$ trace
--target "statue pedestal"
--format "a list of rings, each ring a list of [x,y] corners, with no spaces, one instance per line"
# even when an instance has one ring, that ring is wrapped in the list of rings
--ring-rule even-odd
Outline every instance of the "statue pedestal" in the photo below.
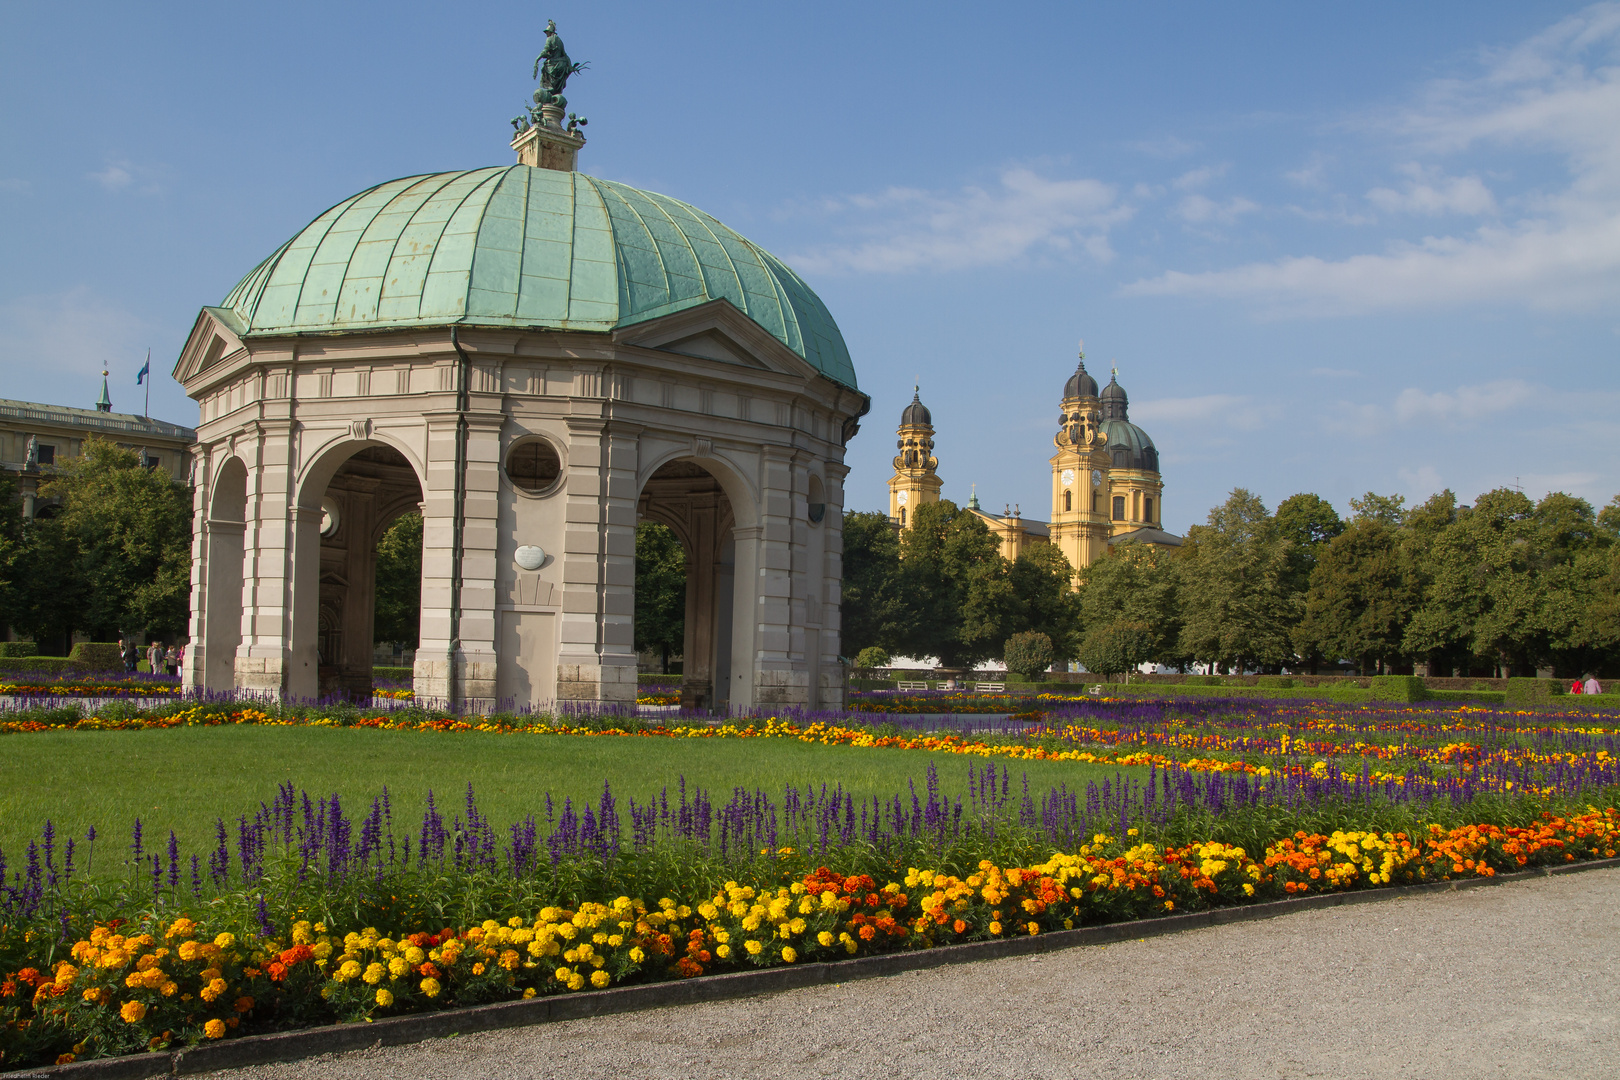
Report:
[[[517,152],[519,164],[561,171],[575,171],[578,153],[586,141],[583,135],[572,134],[559,127],[543,124],[530,127],[517,135],[509,144]]]

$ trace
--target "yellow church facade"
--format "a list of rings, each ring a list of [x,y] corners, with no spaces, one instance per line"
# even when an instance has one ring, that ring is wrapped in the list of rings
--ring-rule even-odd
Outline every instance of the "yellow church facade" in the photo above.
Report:
[[[1164,547],[1180,547],[1182,539],[1162,529],[1164,485],[1156,447],[1147,433],[1128,419],[1129,398],[1115,377],[1102,389],[1085,368],[1083,352],[1076,370],[1064,386],[1051,459],[1051,514],[1046,522],[1024,517],[1016,506],[1008,506],[1000,516],[982,510],[975,490],[967,506],[1000,542],[1002,555],[1011,560],[1038,542],[1055,544],[1076,570],[1089,565],[1121,542],[1134,541]],[[939,501],[943,483],[939,475],[931,413],[920,400],[920,390],[903,412],[898,429],[894,476],[889,480],[891,522],[900,529],[909,528],[917,506]]]

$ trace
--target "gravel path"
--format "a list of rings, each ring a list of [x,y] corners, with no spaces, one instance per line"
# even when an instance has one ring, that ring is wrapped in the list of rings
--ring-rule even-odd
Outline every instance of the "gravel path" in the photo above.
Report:
[[[1106,946],[1082,947],[1040,957],[988,961],[742,1000],[595,1018],[213,1074],[230,1080],[492,1078],[667,1078],[1062,1077],[1512,1077],[1620,1077],[1620,870],[1607,870],[1332,909]]]

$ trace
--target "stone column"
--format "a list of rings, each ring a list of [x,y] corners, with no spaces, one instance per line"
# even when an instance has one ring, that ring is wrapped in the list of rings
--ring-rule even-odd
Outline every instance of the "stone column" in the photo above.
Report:
[[[718,619],[716,577],[720,556],[720,538],[717,534],[718,495],[696,496],[690,504],[685,530],[688,542],[681,706],[688,708],[708,708],[716,701],[714,682]]]
[[[640,429],[595,418],[570,418],[567,462],[563,585],[556,696],[557,700],[633,704],[636,692],[636,662],[633,642],[635,533],[638,493],[636,479]]]
[[[819,591],[823,614],[822,656],[820,675],[820,709],[841,710],[845,706],[846,670],[838,658],[846,654],[841,637],[842,531],[844,496],[844,479],[850,470],[839,462],[827,462],[822,466],[826,509],[822,526],[824,536],[820,569]]]
[[[181,673],[182,688],[187,691],[202,689],[220,690],[220,686],[209,687],[205,665],[205,644],[209,623],[208,551],[210,540],[207,520],[211,489],[211,457],[205,450],[199,449],[198,455],[202,463],[198,480],[193,489],[193,539],[191,551],[189,640]],[[227,669],[232,677],[226,690],[234,688],[234,672]]]
[[[794,540],[794,452],[782,447],[764,447],[761,454],[761,499],[754,579],[756,602],[752,615],[755,626],[754,689],[751,705],[804,704],[804,666],[794,660],[795,545]],[[739,580],[743,572],[742,559],[739,551]],[[801,622],[799,656],[803,655]],[[802,562],[802,545],[798,553]]]
[[[470,412],[465,490],[459,663],[458,686],[463,711],[486,712],[494,710],[497,698],[496,597],[500,476],[503,466],[500,435],[505,418],[501,412]]]
[[[296,436],[292,420],[257,422],[247,444],[236,448],[247,464],[243,610],[241,642],[236,651],[235,683],[238,690],[279,695],[294,692],[289,680],[294,527],[292,510],[294,503],[293,484]],[[318,545],[319,511],[311,525]],[[313,668],[311,681],[305,693],[313,693]]]

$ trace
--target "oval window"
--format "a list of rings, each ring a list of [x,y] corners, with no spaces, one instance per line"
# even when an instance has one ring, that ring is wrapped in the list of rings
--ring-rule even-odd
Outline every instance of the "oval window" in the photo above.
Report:
[[[812,475],[809,480],[807,516],[812,523],[818,524],[823,521],[826,511],[824,488],[822,482],[819,477]]]
[[[532,438],[516,444],[508,451],[505,467],[506,475],[516,488],[526,493],[536,495],[543,494],[553,489],[556,485],[561,473],[561,460],[555,448],[544,439]]]

